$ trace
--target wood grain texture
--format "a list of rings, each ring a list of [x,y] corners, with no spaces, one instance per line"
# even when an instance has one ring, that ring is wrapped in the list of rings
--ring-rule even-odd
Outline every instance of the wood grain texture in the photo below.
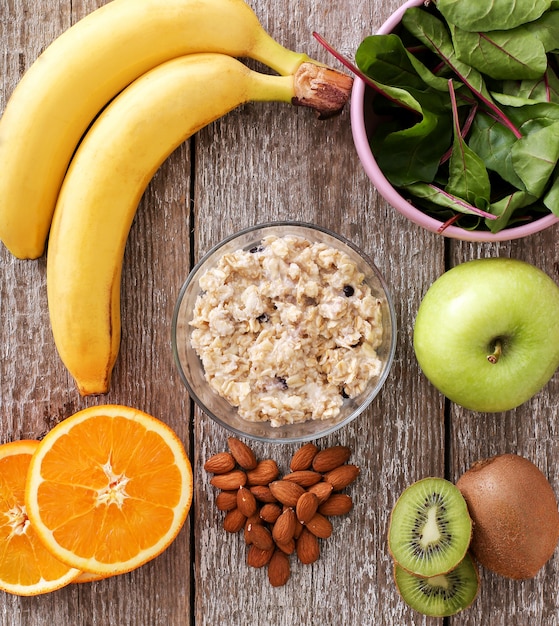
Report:
[[[71,625],[194,626],[221,624],[259,626],[311,624],[377,626],[442,624],[442,620],[422,617],[405,606],[396,592],[386,541],[390,510],[401,492],[412,481],[434,474],[455,480],[476,459],[505,451],[521,453],[537,463],[559,493],[558,376],[554,377],[541,393],[518,409],[499,415],[476,414],[448,404],[421,374],[413,353],[412,338],[414,315],[427,288],[446,268],[479,256],[511,256],[533,262],[559,281],[559,247],[556,228],[525,240],[493,245],[448,242],[413,225],[390,208],[369,183],[355,154],[348,110],[334,120],[318,121],[310,111],[283,104],[255,103],[243,106],[203,130],[169,157],[148,187],[131,230],[125,256],[122,289],[123,342],[108,396],[82,400],[57,356],[49,326],[45,279],[46,260],[18,261],[0,249],[0,441],[38,437],[73,412],[88,405],[112,402],[137,406],[170,423],[186,446],[194,468],[195,496],[189,519],[176,541],[163,555],[132,573],[90,584],[72,585],[44,597],[20,598],[0,593],[0,624],[7,626]],[[209,456],[226,448],[228,434],[192,405],[176,373],[170,348],[171,318],[178,291],[194,261],[225,236],[254,223],[287,219],[311,221],[343,234],[368,253],[387,279],[397,313],[398,341],[395,363],[383,390],[360,419],[316,443],[321,447],[337,443],[349,446],[362,474],[348,490],[356,503],[350,514],[334,521],[333,537],[321,543],[321,559],[305,567],[292,558],[292,576],[285,588],[270,588],[265,571],[248,568],[243,537],[225,534],[215,503],[216,494],[202,465]],[[269,32],[285,46],[303,51],[321,61],[340,67],[311,35],[315,30],[351,58],[363,37],[374,32],[400,2],[367,0],[316,2],[309,0],[248,0]],[[105,2],[98,0],[3,0],[0,4],[0,111],[24,70],[47,44],[68,26]],[[473,607],[445,624],[559,625],[559,601],[556,593],[559,565],[556,555],[533,581],[511,582],[482,571],[480,594]],[[297,445],[251,444],[259,458],[273,457],[284,472]]]

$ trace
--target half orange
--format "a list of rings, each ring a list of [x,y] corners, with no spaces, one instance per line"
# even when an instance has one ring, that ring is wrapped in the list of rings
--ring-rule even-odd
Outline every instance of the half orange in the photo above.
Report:
[[[79,569],[74,569],[56,559],[42,544],[27,516],[24,498],[25,484],[29,465],[33,454],[39,445],[39,441],[29,440],[22,440],[0,445],[0,589],[16,595],[29,596],[50,592],[63,586],[74,580],[80,573]]]
[[[127,572],[138,567],[161,553],[176,537],[185,521],[191,505],[193,490],[192,469],[181,441],[169,426],[152,416],[133,408],[115,405],[106,405],[87,408],[71,416],[53,428],[40,443],[29,467],[25,498],[27,513],[41,540],[58,559],[74,568],[105,576]]]

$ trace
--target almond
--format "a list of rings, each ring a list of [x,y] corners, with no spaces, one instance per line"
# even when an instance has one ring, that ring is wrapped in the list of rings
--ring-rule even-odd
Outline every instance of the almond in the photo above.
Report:
[[[304,528],[304,525],[298,520],[297,519],[294,535],[294,539],[297,540],[301,534]]]
[[[267,550],[263,550],[254,545],[251,545],[248,551],[247,558],[247,564],[252,567],[256,568],[260,568],[268,564],[274,552],[274,548]]]
[[[225,517],[223,522],[223,526],[226,531],[232,533],[236,533],[240,531],[244,526],[246,521],[246,517],[236,508],[228,512]]]
[[[290,469],[293,471],[298,471],[310,469],[314,457],[318,451],[318,447],[314,444],[309,442],[297,450],[293,456],[290,465]]]
[[[333,490],[333,487],[331,483],[323,481],[309,487],[307,491],[316,495],[318,499],[319,505],[326,501],[330,496]]]
[[[300,496],[296,506],[296,518],[304,525],[312,519],[317,511],[319,504],[318,498],[314,493],[306,492]]]
[[[320,505],[317,512],[327,516],[335,516],[347,514],[353,508],[353,502],[351,497],[347,494],[335,493],[330,496],[327,501]]]
[[[272,536],[275,542],[279,544],[288,544],[293,538],[295,531],[297,518],[293,509],[287,507],[278,518],[275,523],[272,530]]]
[[[323,515],[319,513],[316,513],[311,520],[307,523],[305,527],[313,534],[317,537],[324,539],[328,538],[332,533],[333,528],[331,522]]]
[[[216,498],[216,507],[221,511],[228,511],[233,509],[237,507],[237,491],[221,491]]]
[[[244,539],[247,545],[252,545],[252,540],[251,536],[249,532],[249,528],[253,525],[258,525],[263,523],[263,522],[258,513],[256,513],[246,519],[244,526]]]
[[[295,553],[296,546],[296,542],[294,538],[292,538],[288,543],[284,544],[278,543],[276,541],[276,547],[286,554],[289,555],[293,554],[294,551]]]
[[[243,442],[234,437],[228,437],[228,445],[232,455],[239,466],[246,470],[253,470],[257,465],[257,460],[255,455],[251,448]]]
[[[305,491],[303,487],[293,482],[282,480],[277,480],[272,482],[271,482],[269,486],[272,493],[277,499],[281,503],[289,507],[295,507],[299,498]]]
[[[213,486],[224,491],[231,491],[236,490],[245,485],[247,481],[247,476],[245,472],[241,470],[234,470],[227,473],[214,476],[210,481]]]
[[[262,506],[259,514],[261,519],[265,522],[269,523],[274,524],[283,511],[278,504],[272,503],[267,503]]]
[[[350,458],[351,450],[345,446],[331,446],[333,447],[326,448],[317,453],[312,462],[312,467],[316,472],[324,473],[334,469],[343,464]]]
[[[360,472],[359,467],[349,464],[342,465],[328,472],[324,476],[324,480],[332,484],[333,491],[339,491],[343,489],[353,482],[356,479]]]
[[[322,480],[322,476],[320,473],[310,470],[298,470],[287,474],[282,478],[289,481],[294,482],[304,487],[308,487],[314,485]]]
[[[254,469],[247,471],[247,481],[250,486],[259,485],[269,485],[269,483],[277,479],[279,475],[279,470],[275,461],[271,459],[266,459],[259,461]]]
[[[271,492],[270,488],[266,485],[254,485],[249,487],[250,491],[251,491],[258,501],[265,503],[277,503],[276,499]]]
[[[273,554],[268,565],[268,577],[270,584],[274,587],[282,586],[286,584],[290,576],[290,564],[288,556],[280,550],[276,549]]]
[[[235,468],[235,458],[228,452],[220,452],[209,458],[204,465],[204,468],[207,472],[215,474],[223,474],[229,472]]]
[[[248,518],[255,514],[257,510],[257,505],[255,496],[251,493],[249,489],[243,486],[241,486],[237,491],[236,499],[237,501],[237,506],[242,513]]]
[[[319,558],[320,550],[319,542],[316,536],[308,530],[304,528],[296,543],[296,550],[299,561],[304,564],[310,564],[315,562]]]
[[[274,545],[274,541],[271,532],[263,524],[253,523],[248,525],[247,529],[247,534],[251,544],[255,545],[263,550],[270,550]]]

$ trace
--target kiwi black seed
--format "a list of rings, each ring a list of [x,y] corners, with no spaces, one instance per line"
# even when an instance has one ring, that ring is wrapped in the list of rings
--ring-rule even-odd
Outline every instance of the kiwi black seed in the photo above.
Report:
[[[388,536],[388,544],[390,552],[397,564],[409,573],[426,578],[446,573],[455,568],[463,559],[469,547],[472,531],[472,523],[464,497],[455,485],[443,478],[429,477],[413,483],[402,493],[392,511]]]
[[[470,606],[473,602],[477,594],[479,583],[477,568],[471,557],[467,553],[464,558],[454,569],[447,573],[428,578],[414,576],[395,563],[394,576],[398,590],[404,601],[413,609],[427,616],[444,617],[454,615]]]

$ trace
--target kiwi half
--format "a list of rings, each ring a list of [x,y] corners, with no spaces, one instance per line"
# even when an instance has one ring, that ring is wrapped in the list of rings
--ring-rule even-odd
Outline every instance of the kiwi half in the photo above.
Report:
[[[427,578],[448,572],[456,567],[463,559],[468,549],[472,533],[472,523],[464,497],[455,485],[443,478],[429,477],[413,483],[401,494],[392,511],[388,536],[389,551],[398,565],[411,574]]]
[[[440,617],[445,617],[453,615],[465,609],[471,605],[476,597],[478,591],[479,583],[477,568],[470,556],[466,554],[464,558],[456,568],[447,573],[428,578],[414,576],[395,563],[394,577],[399,592],[405,602],[412,608],[427,616]]]

